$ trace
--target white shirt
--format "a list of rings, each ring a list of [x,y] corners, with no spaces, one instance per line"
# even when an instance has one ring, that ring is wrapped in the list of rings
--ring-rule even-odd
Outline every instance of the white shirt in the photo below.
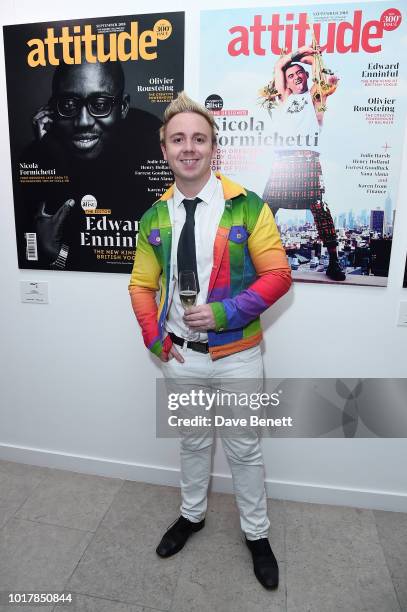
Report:
[[[212,172],[209,180],[203,188],[197,195],[202,201],[197,204],[195,215],[195,237],[197,268],[200,290],[197,299],[197,305],[205,304],[207,300],[208,288],[213,265],[213,248],[218,226],[224,210],[225,202],[221,183]],[[171,254],[174,286],[174,291],[167,318],[165,329],[183,338],[195,341],[207,342],[207,332],[194,332],[183,323],[184,310],[179,297],[177,259],[178,242],[186,217],[185,209],[183,203],[183,199],[191,199],[182,194],[175,184],[173,197],[168,200],[168,207],[172,225],[172,250]]]
[[[279,144],[275,147],[277,151],[284,150],[304,150],[319,151],[319,136],[321,130],[316,115],[313,100],[310,92],[307,91],[301,94],[290,94],[287,98],[276,110],[276,124],[278,127],[278,134],[284,138],[285,142],[283,146]],[[287,142],[287,138],[291,139]]]

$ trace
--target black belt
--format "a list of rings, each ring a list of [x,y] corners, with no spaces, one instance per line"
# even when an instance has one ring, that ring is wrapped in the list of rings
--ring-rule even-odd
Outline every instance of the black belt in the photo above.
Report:
[[[169,335],[174,344],[181,346],[184,346],[184,343],[187,342],[187,347],[195,351],[202,353],[209,353],[208,343],[204,343],[191,341],[187,341],[171,332],[169,332]]]

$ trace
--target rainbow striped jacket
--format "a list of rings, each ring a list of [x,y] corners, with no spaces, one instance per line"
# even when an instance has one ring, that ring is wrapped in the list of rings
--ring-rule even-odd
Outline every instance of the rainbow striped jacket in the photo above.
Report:
[[[291,272],[271,210],[255,193],[249,191],[218,173],[217,178],[221,180],[225,201],[225,208],[218,227],[213,250],[213,265],[209,284],[207,301],[213,310],[216,328],[208,331],[208,341],[211,358],[216,359],[257,345],[263,339],[259,315],[283,295],[291,286]],[[140,223],[137,247],[129,288],[135,313],[142,330],[145,346],[158,356],[164,351],[168,352],[171,345],[165,331],[165,322],[171,303],[174,285],[170,281],[173,276],[171,259],[172,229],[167,201],[172,197],[173,189],[173,185],[144,214]],[[160,289],[160,301],[158,307],[155,298]]]

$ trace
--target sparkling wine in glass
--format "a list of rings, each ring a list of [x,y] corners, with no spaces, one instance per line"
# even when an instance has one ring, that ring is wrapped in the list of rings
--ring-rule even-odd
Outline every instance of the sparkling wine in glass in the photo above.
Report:
[[[195,272],[191,270],[186,270],[179,273],[179,294],[181,303],[184,309],[185,310],[196,305],[197,297],[197,284],[196,279]],[[191,336],[191,332],[188,332],[188,338],[192,337]]]
[[[187,270],[185,271],[181,271],[179,277],[179,292],[180,298],[182,305],[185,310],[189,307],[195,306],[197,298],[197,286],[195,272]]]

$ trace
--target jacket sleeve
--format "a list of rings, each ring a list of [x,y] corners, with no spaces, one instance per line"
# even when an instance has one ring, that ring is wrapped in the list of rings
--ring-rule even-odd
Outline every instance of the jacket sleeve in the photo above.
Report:
[[[248,249],[258,278],[247,288],[232,298],[226,298],[221,301],[210,303],[214,315],[217,331],[240,328],[245,326],[256,318],[287,292],[291,285],[291,271],[272,212],[267,204],[263,204],[255,226],[248,239]]]
[[[128,287],[134,312],[141,329],[145,346],[153,353],[159,357],[163,352],[168,352],[172,343],[168,336],[163,343],[161,342],[157,318],[158,310],[156,299],[156,295],[159,288],[160,278],[162,270],[152,247],[148,240],[148,223],[145,217],[141,219],[136,252],[129,287]]]

